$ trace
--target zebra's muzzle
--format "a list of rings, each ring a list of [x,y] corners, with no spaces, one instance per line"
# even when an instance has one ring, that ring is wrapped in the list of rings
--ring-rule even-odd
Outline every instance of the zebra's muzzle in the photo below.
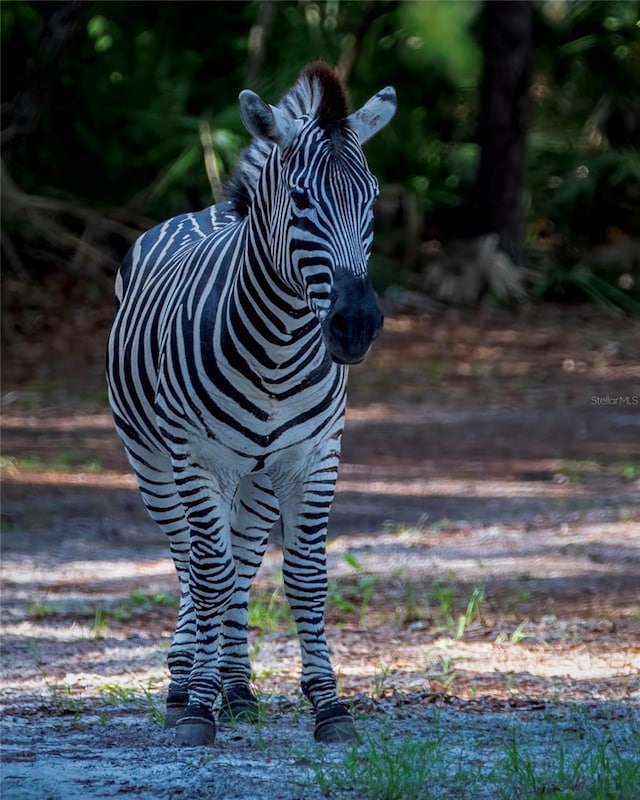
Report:
[[[326,346],[333,361],[338,364],[347,365],[360,363],[365,357],[373,342],[381,332],[383,325],[383,315],[378,305],[376,297],[368,277],[361,277],[343,269],[335,271],[330,309],[322,324],[322,331]]]

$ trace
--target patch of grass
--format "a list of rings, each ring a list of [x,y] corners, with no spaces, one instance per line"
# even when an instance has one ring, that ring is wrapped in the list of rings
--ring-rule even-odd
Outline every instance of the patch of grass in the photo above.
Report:
[[[385,736],[381,741],[368,740],[362,747],[353,746],[341,763],[325,768],[323,764],[312,766],[315,783],[324,795],[330,797],[345,795],[360,800],[428,800],[443,797],[438,787],[448,766],[444,757],[442,739],[407,739],[395,740]]]
[[[436,533],[446,530],[451,527],[451,521],[446,517],[435,521],[430,525],[430,529]]]
[[[635,517],[635,508],[629,507],[628,506],[617,509],[617,515],[618,521],[623,522],[628,522],[632,521]]]
[[[363,624],[368,611],[370,603],[375,593],[377,578],[365,568],[354,554],[348,551],[343,554],[343,559],[346,563],[355,573],[355,584],[351,577],[342,582],[335,579],[329,579],[328,585],[327,606],[333,608],[346,615],[358,612],[359,622]]]
[[[447,656],[437,658],[434,662],[427,656],[424,667],[429,679],[435,681],[447,690],[451,690],[458,679],[459,675],[455,665],[459,659]]]
[[[100,474],[103,470],[103,465],[98,459],[92,458],[83,448],[66,448],[57,453],[54,458],[46,459],[35,457],[20,457],[5,453],[0,459],[0,468],[29,473],[38,473],[51,472],[56,473],[79,472],[90,474]]]
[[[375,576],[368,572],[363,566],[356,556],[348,551],[343,554],[344,561],[355,571],[357,578],[357,591],[360,598],[360,608],[359,612],[360,622],[362,624],[366,615],[371,600],[375,592],[376,582]]]
[[[115,705],[132,704],[149,713],[151,717],[156,723],[161,724],[164,722],[164,712],[157,707],[156,699],[147,687],[141,685],[137,686],[125,686],[118,684],[107,683],[97,687],[97,693],[108,706]]]
[[[115,704],[130,703],[139,699],[139,692],[136,687],[124,686],[117,684],[104,684],[101,686],[97,687],[98,694],[106,700]]]
[[[598,474],[603,471],[603,467],[598,462],[586,460],[587,461],[577,460],[563,460],[555,473],[571,483],[577,484],[584,480],[585,476]]]
[[[179,607],[180,599],[177,595],[165,592],[148,593],[140,591],[133,591],[128,597],[119,603],[114,609],[107,612],[107,615],[119,621],[126,621],[135,616],[160,608],[169,608],[176,609]]]
[[[27,616],[34,619],[48,618],[58,616],[91,619],[91,631],[94,638],[101,639],[109,622],[125,622],[138,615],[144,614],[156,609],[179,607],[179,597],[174,594],[164,592],[150,593],[139,591],[134,591],[127,597],[113,604],[91,608],[84,604],[64,607],[57,603],[51,602],[34,601],[27,609]]]
[[[399,584],[403,594],[403,599],[401,603],[396,606],[394,617],[396,624],[401,625],[410,625],[418,622],[422,623],[429,619],[429,611],[424,602],[424,598],[419,593],[415,583],[398,578]]]
[[[3,394],[1,400],[3,409],[15,412],[29,412],[34,413],[40,411],[53,404],[52,397],[57,394],[58,386],[52,382],[33,381],[28,387],[23,389],[10,391]]]
[[[436,633],[449,633],[454,635],[457,640],[461,640],[469,627],[480,618],[482,606],[485,596],[484,586],[479,585],[474,588],[466,604],[465,610],[460,613],[456,609],[457,604],[454,591],[450,586],[439,584],[434,587],[432,594],[432,600],[436,604],[437,622]]]
[[[406,532],[410,528],[406,524],[392,519],[385,519],[382,524],[382,528],[384,532],[396,535],[400,535]]]
[[[523,743],[514,737],[507,747],[507,754],[497,770],[504,777],[504,788],[499,796],[505,800],[595,800],[640,800],[640,760],[619,753],[615,746],[605,740],[573,752],[563,743],[557,742],[543,760],[529,751]]]
[[[379,664],[378,669],[374,677],[374,682],[372,692],[372,697],[375,699],[380,699],[384,696],[387,686],[389,677],[393,671],[389,665]]]
[[[355,605],[344,596],[344,591],[339,581],[333,578],[329,578],[328,582],[327,605],[332,607],[345,614],[351,614],[355,612]]]
[[[577,722],[579,735],[572,739],[564,729],[550,730],[548,738],[537,739],[528,735],[526,727],[512,730],[505,739],[490,733],[491,725],[481,740],[472,739],[456,747],[436,719],[429,737],[396,737],[388,733],[352,746],[338,763],[318,750],[299,759],[310,766],[310,781],[328,798],[355,798],[362,800],[472,800],[488,798],[495,800],[640,800],[640,760],[622,751],[606,736],[595,739]],[[490,753],[486,752],[487,738],[493,739]]]
[[[147,593],[139,591],[134,591],[126,598],[118,602],[114,607],[99,607],[95,609],[93,622],[91,629],[94,638],[99,639],[104,638],[104,633],[109,622],[126,622],[135,617],[160,608],[179,608],[179,596],[165,592],[153,593]]]
[[[292,613],[282,590],[278,587],[269,594],[262,592],[252,591],[248,603],[248,624],[250,628],[258,629],[263,634],[271,633],[283,627],[290,631],[295,629]]]
[[[432,601],[437,607],[437,615],[439,624],[442,629],[451,630],[454,626],[453,610],[454,594],[452,587],[436,584],[433,589],[432,594]]]
[[[165,720],[164,705],[162,709],[157,707],[156,699],[149,689],[141,685],[141,690],[143,697],[144,708],[154,721],[158,724],[163,725]]]
[[[70,685],[55,682],[50,680],[43,674],[44,683],[47,687],[49,694],[48,710],[52,715],[61,716],[72,716],[74,721],[77,721],[82,713],[87,711],[88,707],[85,700],[75,695],[73,689]]]
[[[104,638],[104,634],[107,627],[107,621],[105,618],[104,611],[99,608],[95,610],[94,620],[91,629],[92,635],[96,640],[100,640]]]
[[[503,644],[509,642],[512,644],[518,644],[524,640],[533,638],[533,634],[526,632],[531,623],[529,619],[525,619],[509,634],[502,632],[498,634],[495,640],[496,644]]]
[[[563,479],[571,483],[578,484],[585,480],[588,476],[603,475],[619,478],[628,481],[635,481],[640,479],[640,462],[628,462],[604,465],[592,460],[569,460],[561,461],[555,474],[557,478]]]
[[[420,532],[428,530],[431,526],[438,526],[439,522],[437,521],[429,525],[429,515],[425,513],[420,516],[416,523],[412,524],[401,522],[391,519],[384,520],[382,527],[385,532],[396,535],[401,535],[411,531],[416,532]]]
[[[507,591],[499,601],[501,609],[503,613],[516,612],[520,606],[525,605],[531,601],[532,595],[531,591],[529,589],[521,588],[514,588]],[[520,580],[530,580],[529,576],[522,578],[521,576]]]
[[[630,463],[625,464],[620,467],[618,471],[618,475],[625,480],[630,481],[640,480],[640,463]]]
[[[58,603],[35,601],[29,605],[26,612],[27,616],[33,619],[42,619],[57,616],[61,613],[61,609]]]
[[[108,394],[106,386],[100,375],[96,373],[96,380],[82,381],[73,386],[67,381],[43,380],[35,380],[20,389],[11,390],[2,395],[1,400],[2,406],[5,411],[17,413],[27,412],[35,413],[58,406],[89,407],[103,407],[108,404]]]
[[[463,637],[468,626],[472,624],[480,618],[481,614],[481,609],[485,596],[485,591],[483,586],[476,586],[473,590],[466,607],[465,611],[459,615],[456,627],[456,639],[460,641]]]

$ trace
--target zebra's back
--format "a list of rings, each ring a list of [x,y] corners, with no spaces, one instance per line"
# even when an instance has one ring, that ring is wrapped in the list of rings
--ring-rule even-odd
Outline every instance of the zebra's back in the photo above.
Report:
[[[111,403],[118,431],[137,442],[166,453],[166,445],[158,434],[154,408],[160,364],[170,322],[193,287],[203,280],[216,278],[229,267],[229,261],[223,258],[224,243],[235,234],[243,219],[229,202],[224,202],[195,213],[178,215],[152,228],[140,236],[124,258],[116,280],[117,314],[111,331],[107,354],[107,373]]]

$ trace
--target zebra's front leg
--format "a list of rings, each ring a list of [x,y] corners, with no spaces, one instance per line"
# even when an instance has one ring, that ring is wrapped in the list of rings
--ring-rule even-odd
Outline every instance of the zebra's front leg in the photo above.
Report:
[[[218,648],[223,618],[234,590],[236,579],[235,565],[232,553],[230,529],[230,504],[212,482],[204,480],[196,473],[175,475],[190,527],[189,592],[195,617],[196,634],[193,661],[188,680],[188,705],[176,723],[176,742],[183,746],[200,746],[214,743],[216,731],[213,706],[221,688],[221,681],[218,660]]]
[[[278,505],[272,490],[270,479],[264,474],[245,476],[239,487],[234,500],[231,528],[233,554],[236,571],[236,586],[224,617],[219,656],[220,671],[223,683],[221,718],[252,720],[259,712],[258,701],[251,684],[251,668],[248,649],[248,602],[250,589],[263,558],[270,531],[279,516]]]
[[[283,570],[285,590],[295,621],[301,649],[302,661],[301,688],[313,706],[315,713],[314,737],[317,741],[330,742],[353,741],[357,736],[351,713],[337,697],[337,681],[330,660],[324,622],[324,612],[327,594],[326,545],[328,517],[333,496],[333,487],[337,473],[337,458],[331,453],[298,487],[298,491],[281,500],[284,535],[284,557]]]
[[[190,548],[188,526],[170,533],[170,547],[179,580],[180,592],[180,602],[175,633],[168,654],[168,665],[171,676],[171,681],[166,701],[165,728],[174,728],[189,703],[188,682],[193,663],[196,635],[196,624],[189,586],[189,574]]]
[[[169,538],[171,552],[179,581],[180,593],[180,603],[176,630],[167,656],[171,679],[166,703],[165,728],[173,728],[188,705],[188,679],[192,668],[196,634],[195,618],[189,588],[190,532],[184,513],[184,508],[173,478],[173,470],[167,456],[149,451],[134,441],[125,449],[135,472],[142,498],[150,516]]]

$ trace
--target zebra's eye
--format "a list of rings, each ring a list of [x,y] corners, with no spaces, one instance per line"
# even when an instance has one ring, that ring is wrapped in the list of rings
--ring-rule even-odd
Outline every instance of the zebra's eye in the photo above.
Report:
[[[308,191],[303,189],[295,189],[291,191],[292,199],[297,209],[301,210],[310,209],[311,203]]]

